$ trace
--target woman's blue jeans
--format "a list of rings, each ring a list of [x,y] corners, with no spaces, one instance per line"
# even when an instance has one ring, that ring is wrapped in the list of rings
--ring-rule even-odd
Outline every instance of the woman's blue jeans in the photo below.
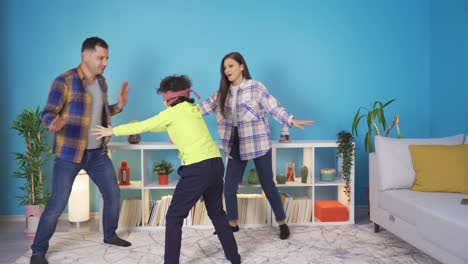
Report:
[[[241,179],[248,161],[240,159],[239,146],[239,140],[236,128],[234,132],[232,145],[232,149],[230,154],[232,158],[228,159],[225,181],[224,191],[227,215],[229,221],[239,220],[238,211],[237,200],[238,184]],[[280,198],[278,190],[274,183],[273,178],[272,162],[271,149],[264,155],[253,160],[258,174],[261,186],[266,196],[275,215],[277,221],[284,221],[286,218],[285,213]]]
[[[52,185],[52,194],[46,205],[44,212],[42,213],[34,241],[31,247],[33,255],[40,254],[45,254],[49,246],[49,241],[55,231],[58,219],[67,205],[74,180],[80,170],[84,169],[99,189],[103,198],[103,227],[105,240],[111,240],[117,237],[115,231],[118,226],[118,222],[120,206],[120,193],[113,165],[107,154],[102,152],[102,148],[97,149],[86,150],[81,163],[76,163],[56,157],[54,163]]]

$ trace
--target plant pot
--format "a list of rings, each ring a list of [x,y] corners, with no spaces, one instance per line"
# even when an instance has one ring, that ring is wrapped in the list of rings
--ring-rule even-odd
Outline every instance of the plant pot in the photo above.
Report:
[[[301,175],[301,183],[302,183],[306,184],[308,180],[308,168],[304,165],[301,169],[300,171]]]
[[[258,184],[260,183],[258,175],[256,171],[256,169],[251,169],[248,177],[248,184]]]
[[[335,180],[336,176],[336,170],[332,168],[325,168],[320,170],[320,180],[322,181],[331,182]]]
[[[168,175],[166,174],[160,174],[159,176],[158,174],[159,185],[168,185]]]
[[[41,205],[26,205],[25,208],[26,227],[24,231],[27,237],[34,237],[39,223],[39,220],[43,210]]]
[[[134,135],[129,135],[128,138],[128,142],[131,144],[138,144],[141,140],[141,136],[138,134]]]
[[[276,180],[278,184],[285,184],[286,182],[286,175],[284,174],[279,174],[276,176]]]

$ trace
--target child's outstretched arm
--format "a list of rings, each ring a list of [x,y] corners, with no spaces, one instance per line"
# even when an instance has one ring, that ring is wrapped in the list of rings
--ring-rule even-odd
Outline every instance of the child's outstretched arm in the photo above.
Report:
[[[108,136],[121,136],[126,135],[139,134],[147,132],[154,132],[154,133],[167,131],[167,127],[171,121],[171,115],[168,111],[163,111],[159,113],[159,114],[147,119],[140,122],[125,124],[117,126],[113,128],[113,126],[105,127],[98,125],[94,128],[93,127],[91,131],[94,136],[97,136],[97,139]]]

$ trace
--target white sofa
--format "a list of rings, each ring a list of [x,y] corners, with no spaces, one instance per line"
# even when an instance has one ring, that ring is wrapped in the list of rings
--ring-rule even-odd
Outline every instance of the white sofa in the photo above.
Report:
[[[446,145],[468,144],[468,136],[461,135],[451,137],[434,139],[402,139],[375,137],[375,153],[371,153],[369,159],[370,218],[374,225],[374,231],[379,232],[381,226],[387,230],[443,263],[456,264],[468,263],[468,205],[461,205],[461,198],[468,198],[468,194],[456,193],[426,192],[417,192],[410,189],[414,183],[415,176],[408,145],[412,144],[417,145],[433,144]]]

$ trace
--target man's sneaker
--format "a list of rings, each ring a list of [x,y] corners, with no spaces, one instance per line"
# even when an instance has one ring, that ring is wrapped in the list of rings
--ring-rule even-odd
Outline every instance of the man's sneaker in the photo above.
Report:
[[[32,255],[30,260],[30,264],[48,264],[48,262],[46,258],[45,259],[45,254],[38,254],[36,255]]]
[[[231,226],[232,232],[238,232],[240,229],[238,225],[234,227]],[[218,233],[216,231],[212,234],[216,235]]]
[[[283,240],[288,238],[290,234],[289,229],[287,225],[288,224],[281,224],[283,225],[279,225],[280,231],[280,239],[282,239]]]
[[[127,247],[131,246],[131,243],[118,237],[115,238],[111,240],[105,240],[104,238],[104,243],[110,244],[123,247]]]

